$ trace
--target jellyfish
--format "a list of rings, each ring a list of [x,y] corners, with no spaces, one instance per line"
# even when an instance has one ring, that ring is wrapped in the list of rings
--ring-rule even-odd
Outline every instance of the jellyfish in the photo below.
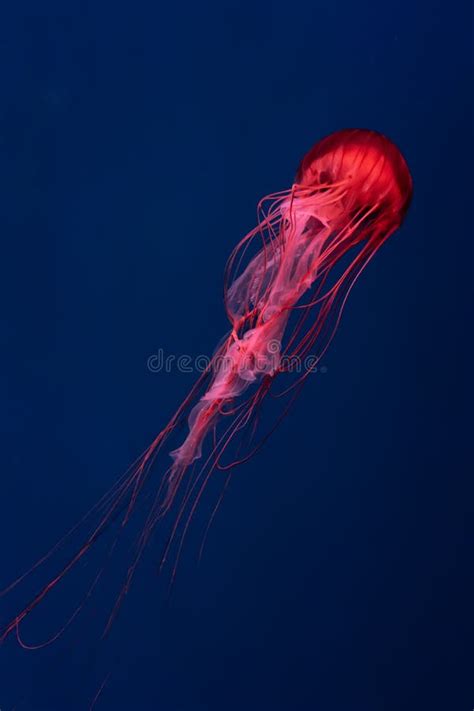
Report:
[[[158,436],[104,496],[59,542],[27,571],[8,586],[2,594],[10,593],[31,574],[54,564],[55,555],[79,536],[68,558],[46,577],[35,596],[0,629],[0,642],[14,633],[22,646],[29,647],[20,633],[20,625],[99,540],[110,534],[109,555],[131,519],[141,512],[142,520],[131,558],[127,561],[124,580],[105,625],[108,631],[126,594],[150,537],[160,522],[170,521],[159,568],[163,570],[173,550],[170,578],[174,579],[177,564],[189,525],[211,477],[220,471],[225,473],[222,492],[208,519],[210,525],[235,467],[254,456],[290,408],[310,374],[314,371],[332,340],[351,289],[375,253],[403,221],[412,197],[412,180],[406,163],[398,148],[385,136],[373,130],[349,129],[337,131],[316,143],[301,161],[291,188],[264,197],[257,206],[257,224],[234,248],[226,265],[224,281],[224,304],[230,327],[195,384]],[[52,642],[67,629],[87,602],[103,570],[99,568],[84,596],[59,631],[38,647]],[[274,420],[262,433],[259,418],[267,399],[279,404]],[[299,363],[312,354],[311,366],[294,370],[295,358]]]

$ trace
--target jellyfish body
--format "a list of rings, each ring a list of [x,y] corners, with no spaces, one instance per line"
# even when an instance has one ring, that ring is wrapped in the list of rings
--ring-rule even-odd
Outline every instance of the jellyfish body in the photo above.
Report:
[[[265,200],[270,203],[256,230],[247,235],[232,254],[227,270],[225,302],[232,329],[221,353],[221,366],[189,417],[189,433],[182,445],[172,453],[174,464],[171,474],[172,481],[201,455],[204,439],[215,424],[224,404],[242,395],[250,386],[266,376],[273,377],[279,372],[282,344],[290,315],[306,293],[331,271],[343,254],[360,243],[367,244],[332,291],[318,300],[325,306],[315,326],[316,334],[334,304],[351,282],[351,275],[366,263],[383,241],[399,226],[410,201],[412,189],[411,177],[405,162],[397,148],[381,134],[365,130],[344,130],[333,134],[317,144],[303,159],[291,190]],[[253,240],[261,241],[261,247],[243,270],[236,276],[231,276],[235,263]]]
[[[386,239],[400,226],[411,200],[412,182],[406,162],[397,147],[379,132],[355,129],[336,132],[316,144],[303,158],[291,188],[264,198],[259,204],[257,226],[239,242],[229,258],[225,274],[224,301],[231,328],[193,389],[155,440],[97,505],[45,556],[3,592],[10,592],[32,571],[42,567],[86,526],[86,532],[66,563],[48,578],[37,594],[0,632],[0,641],[15,631],[20,642],[19,625],[103,535],[115,528],[111,548],[142,500],[146,509],[145,520],[120,593],[108,621],[110,625],[129,586],[146,545],[157,524],[174,509],[169,535],[162,558],[163,567],[174,542],[177,547],[172,577],[190,521],[210,477],[217,469],[228,471],[252,455],[267,438],[267,434],[256,440],[258,412],[268,394],[287,398],[290,405],[312,369],[299,374],[283,392],[272,393],[276,377],[289,372],[290,359],[314,353],[316,364],[332,339],[348,294],[360,273]],[[171,451],[171,462],[155,484],[154,462],[181,422],[187,419],[188,431],[180,446]],[[248,434],[244,453],[238,445],[230,462],[223,461],[237,439],[241,441]],[[83,600],[59,633],[71,623],[83,605]],[[94,578],[86,599],[98,580]]]

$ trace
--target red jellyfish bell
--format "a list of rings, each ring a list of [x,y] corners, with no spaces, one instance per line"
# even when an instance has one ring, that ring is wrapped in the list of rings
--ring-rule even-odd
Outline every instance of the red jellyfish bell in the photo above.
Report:
[[[161,564],[165,563],[174,545],[173,576],[190,520],[212,474],[219,470],[231,472],[236,465],[251,457],[275,426],[261,430],[262,406],[268,395],[285,403],[285,413],[332,339],[351,287],[376,251],[404,219],[412,194],[412,182],[406,162],[395,145],[374,130],[353,129],[336,132],[317,143],[302,160],[293,187],[263,198],[259,204],[257,226],[237,244],[226,266],[224,300],[231,327],[204,372],[171,419],[143,454],[83,520],[31,569],[37,571],[50,564],[71,538],[77,541],[68,560],[50,572],[34,598],[0,631],[0,641],[15,631],[20,641],[20,624],[89,550],[98,541],[111,535],[110,551],[125,531],[127,522],[141,510],[144,520],[133,558],[128,564],[123,588],[114,607],[115,612],[129,586],[147,542],[158,523],[169,517],[171,524]],[[160,471],[158,455],[168,450],[173,460]],[[178,426],[187,422],[187,432],[172,446],[172,440],[178,438]],[[69,621],[61,627],[60,634],[73,621],[82,605],[81,601]],[[26,578],[24,574],[6,590],[10,591]],[[274,387],[285,376],[283,389]]]
[[[342,220],[355,209],[365,210],[378,216],[377,224],[392,231],[399,226],[408,208],[412,195],[412,180],[406,162],[397,147],[385,136],[372,130],[362,129],[346,129],[334,133],[319,141],[304,157],[297,172],[296,181],[299,186],[308,188],[325,185],[334,189],[339,186],[344,188],[345,195],[339,206]]]

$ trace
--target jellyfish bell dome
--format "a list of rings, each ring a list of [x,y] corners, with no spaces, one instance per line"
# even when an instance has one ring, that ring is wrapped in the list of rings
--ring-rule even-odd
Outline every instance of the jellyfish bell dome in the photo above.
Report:
[[[297,171],[296,183],[304,187],[335,186],[340,185],[343,189],[342,205],[352,211],[356,209],[375,209],[380,218],[396,227],[401,223],[410,203],[412,192],[412,179],[406,161],[397,147],[384,135],[375,131],[366,129],[345,129],[333,133],[316,143],[303,159]]]

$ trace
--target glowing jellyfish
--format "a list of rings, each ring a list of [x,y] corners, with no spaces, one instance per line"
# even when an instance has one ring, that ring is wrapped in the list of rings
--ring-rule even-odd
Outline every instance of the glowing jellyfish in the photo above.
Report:
[[[145,508],[145,520],[120,593],[108,621],[109,626],[129,585],[148,539],[158,523],[168,516],[171,524],[162,564],[174,544],[175,555],[171,578],[190,522],[210,477],[218,470],[232,471],[235,466],[252,456],[270,432],[259,434],[259,412],[268,394],[284,403],[284,413],[327,348],[333,336],[352,286],[380,246],[401,224],[412,196],[412,181],[405,161],[397,147],[381,134],[368,130],[341,130],[318,142],[303,159],[290,189],[264,197],[259,204],[257,226],[238,243],[231,255],[225,272],[225,305],[231,328],[186,399],[154,441],[96,506],[48,553],[27,572],[8,587],[4,594],[19,585],[32,571],[43,567],[75,535],[84,536],[67,562],[52,573],[31,601],[2,629],[0,640],[14,632],[25,647],[18,626],[90,549],[98,540],[113,531],[111,549],[133,515]],[[184,441],[171,452],[172,462],[164,472],[151,466],[187,417],[188,427]],[[314,354],[309,368],[295,374],[292,364]],[[63,627],[46,644],[58,637],[76,616],[84,603],[83,599]],[[274,383],[285,374],[290,380],[276,393]],[[89,598],[100,574],[100,569],[85,596]]]

